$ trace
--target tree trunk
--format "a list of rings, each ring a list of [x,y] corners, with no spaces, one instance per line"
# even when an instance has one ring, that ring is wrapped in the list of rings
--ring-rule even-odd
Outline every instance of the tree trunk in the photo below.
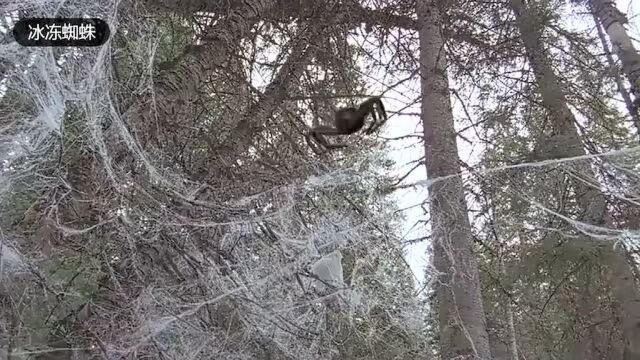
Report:
[[[625,256],[612,249],[608,254],[608,263],[611,264],[611,271],[613,279],[612,285],[614,297],[622,310],[622,323],[624,338],[624,360],[635,360],[640,359],[640,299],[633,274],[629,266]]]
[[[173,95],[184,94],[181,100],[188,101],[205,80],[207,71],[226,65],[230,51],[245,37],[249,34],[251,28],[259,19],[260,14],[266,12],[276,5],[278,1],[268,0],[248,0],[242,2],[242,6],[236,6],[217,24],[207,29],[203,37],[208,37],[207,42],[203,45],[192,47],[177,61],[160,65],[165,71],[155,85],[159,87],[158,91],[168,92]],[[176,2],[175,8],[180,8],[180,3]]]
[[[513,309],[513,305],[511,301],[509,301],[505,304],[506,308],[508,328],[509,352],[511,360],[519,360],[517,342]],[[504,263],[501,258],[501,273],[504,277],[507,275]]]
[[[539,87],[543,105],[549,113],[554,125],[553,131],[554,135],[562,139],[563,146],[555,150],[554,156],[569,157],[584,155],[584,150],[579,135],[575,126],[575,117],[568,107],[565,95],[561,89],[560,82],[552,68],[547,47],[541,42],[542,37],[540,25],[536,23],[536,18],[520,0],[511,0],[510,4],[516,16],[516,20],[525,48],[527,57],[532,68]],[[610,268],[613,293],[623,312],[623,334],[625,341],[625,359],[640,359],[640,296],[625,254],[615,250],[611,245],[592,242],[587,236],[576,241],[588,242],[592,246],[602,247],[602,262]],[[583,182],[574,178],[572,183],[582,214],[578,220],[588,224],[599,226],[610,226],[611,222],[608,215],[606,200],[600,189],[589,186]],[[591,171],[586,165],[580,169],[586,174]]]
[[[598,20],[598,18],[594,12],[593,14],[594,20],[599,39],[600,39],[608,63],[614,73],[613,75],[615,79],[620,93],[625,103],[627,109],[638,132],[640,136],[640,115],[634,108],[633,101],[630,94],[625,87],[624,81],[620,73],[620,70],[615,61],[611,52],[602,26]]]
[[[623,25],[629,21],[625,17],[615,6],[613,0],[590,0],[590,5],[596,17],[608,35],[614,50],[622,64],[622,69],[631,84],[631,90],[635,97],[636,103],[635,113],[638,114],[638,101],[640,101],[640,53],[635,49],[630,37]]]
[[[460,177],[453,177],[445,181],[435,182],[429,191],[432,234],[434,241],[434,264],[440,275],[436,291],[439,305],[441,359],[491,359],[489,343],[480,289],[479,275],[472,248],[472,239],[462,181]],[[422,118],[424,130],[427,175],[430,180],[460,172],[453,117],[450,101],[448,81],[445,71],[445,61],[441,31],[441,14],[430,0],[420,0],[417,4],[418,21],[422,26],[419,32],[420,42],[420,71],[422,78]]]

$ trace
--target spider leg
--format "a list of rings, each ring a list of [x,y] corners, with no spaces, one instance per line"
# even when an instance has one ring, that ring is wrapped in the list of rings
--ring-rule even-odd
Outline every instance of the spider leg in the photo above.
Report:
[[[372,97],[359,104],[358,111],[363,118],[370,114],[372,117],[372,121],[371,123],[364,132],[367,134],[371,133],[374,127],[378,120],[375,111],[375,105],[380,101],[380,97]]]
[[[308,145],[312,150],[312,151],[318,155],[320,155],[327,151],[322,151],[320,148],[319,142],[317,140],[318,139],[310,134],[312,133],[308,133],[305,137]],[[311,140],[312,136],[315,139],[316,139],[316,143],[313,143],[315,142]]]
[[[341,143],[332,144],[334,143],[329,143],[324,135],[316,134],[313,137],[315,141],[327,149],[345,148],[349,145]]]
[[[371,134],[373,131],[374,126],[375,126],[378,121],[374,108],[372,107],[369,113],[371,115],[372,119],[371,123],[365,131],[366,134]]]
[[[319,126],[310,130],[307,136],[307,143],[312,138],[317,144],[327,149],[331,149],[342,148],[349,146],[345,144],[332,144],[328,142],[325,136],[334,136],[343,134],[337,129],[332,127],[326,126]],[[310,145],[312,150],[315,148]],[[319,153],[314,150],[314,152]]]
[[[329,149],[344,148],[348,147],[348,145],[343,143],[338,143],[336,144],[327,144],[326,148],[327,147]]]
[[[379,122],[374,126],[372,125],[367,131],[368,134],[372,133],[376,131],[388,120],[385,108],[380,98],[377,98],[377,100],[375,104],[376,105],[375,109],[372,110],[372,114],[376,109],[381,118]]]

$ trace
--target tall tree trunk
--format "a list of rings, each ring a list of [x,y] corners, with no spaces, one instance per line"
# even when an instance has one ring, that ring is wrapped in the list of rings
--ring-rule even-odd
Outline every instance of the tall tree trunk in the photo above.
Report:
[[[510,4],[516,16],[516,20],[525,48],[527,57],[532,68],[542,97],[542,102],[552,119],[554,137],[561,140],[562,146],[554,149],[554,156],[565,157],[572,157],[584,155],[584,149],[579,135],[575,126],[576,121],[567,104],[566,96],[562,91],[559,80],[552,67],[548,53],[548,49],[542,41],[541,25],[536,22],[536,17],[521,0],[511,0]],[[601,247],[602,253],[602,261],[610,268],[613,293],[623,312],[623,334],[625,341],[625,359],[640,359],[640,295],[636,286],[631,269],[625,254],[615,250],[612,246],[599,243],[591,242],[593,246]],[[575,191],[577,203],[582,213],[579,220],[588,224],[599,226],[611,226],[611,221],[608,215],[606,199],[600,189],[587,185],[583,182],[574,178],[571,183]],[[591,172],[586,165],[580,169],[585,173]],[[581,241],[591,241],[586,237]]]
[[[432,234],[434,241],[434,264],[440,275],[436,291],[439,305],[441,359],[491,359],[489,343],[480,289],[479,275],[472,248],[472,239],[462,181],[458,176],[433,184],[429,191]],[[445,61],[441,28],[442,19],[438,8],[429,0],[420,0],[417,4],[418,21],[422,26],[419,32],[420,48],[422,107],[427,174],[430,179],[456,174],[460,171],[453,117],[450,101],[448,81],[445,71]]]
[[[506,306],[508,329],[509,351],[511,360],[519,360],[517,342],[517,338],[515,328],[514,316],[513,309],[513,305],[511,301],[508,301],[505,306]],[[503,261],[501,258],[500,262],[501,270],[501,274],[506,277],[507,274],[506,269]]]
[[[592,11],[598,35],[602,45],[609,65],[614,72],[613,76],[614,76],[619,91],[625,103],[627,109],[638,132],[640,136],[640,114],[634,108],[633,100],[626,88],[618,66],[617,66],[610,49],[602,26],[592,8]]]
[[[640,103],[640,53],[635,49],[630,37],[623,25],[628,22],[627,17],[616,8],[613,0],[590,0],[590,5],[596,17],[604,28],[613,46],[613,49],[620,60],[622,64],[622,69],[631,84],[631,89],[635,97],[636,103],[635,113],[638,114],[638,106]]]

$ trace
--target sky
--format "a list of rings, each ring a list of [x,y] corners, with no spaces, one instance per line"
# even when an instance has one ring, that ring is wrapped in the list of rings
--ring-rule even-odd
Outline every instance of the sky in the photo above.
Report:
[[[399,208],[404,209],[405,220],[403,224],[405,239],[414,239],[424,235],[429,231],[422,226],[415,227],[416,223],[427,218],[420,204],[428,197],[427,190],[423,187],[418,189],[409,189],[396,191],[394,195]],[[424,150],[416,139],[392,141],[392,148],[391,157],[398,166],[397,174],[402,175],[414,165],[406,165],[424,155]],[[414,274],[417,288],[421,288],[424,280],[424,271],[429,261],[427,240],[405,246],[406,259]],[[636,49],[640,50],[640,1],[634,0],[616,0],[616,5],[629,19],[629,23],[626,28],[635,41]],[[386,126],[384,137],[391,138],[399,137],[414,133],[419,134],[422,130],[417,116],[400,115],[390,120],[391,125]],[[470,146],[458,140],[460,158],[467,163],[473,164],[482,150],[475,146]],[[426,169],[422,167],[412,173],[403,183],[412,183],[426,179]],[[390,98],[384,100],[390,103],[388,107],[392,110],[401,108],[405,105],[398,100],[399,93],[395,94],[391,93]],[[454,114],[457,118],[461,118],[460,109],[454,105]],[[585,21],[583,25],[594,31],[594,23]],[[420,113],[419,105],[404,112]],[[465,134],[466,138],[474,138],[473,134]],[[457,122],[455,127],[460,130],[461,124]],[[402,97],[406,98],[408,94],[404,93]],[[398,92],[405,92],[401,88]]]

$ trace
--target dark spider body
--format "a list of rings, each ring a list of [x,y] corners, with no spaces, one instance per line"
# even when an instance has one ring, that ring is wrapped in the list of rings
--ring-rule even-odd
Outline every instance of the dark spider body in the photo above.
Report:
[[[334,125],[338,131],[344,134],[350,134],[354,133],[358,131],[364,126],[366,114],[359,113],[357,108],[351,107],[338,109],[335,113],[335,119],[340,119],[344,121],[334,121]]]
[[[334,126],[330,126],[322,125],[312,128],[307,135],[307,140],[312,139],[318,144],[328,149],[343,148],[347,146],[346,144],[330,144],[324,136],[350,135],[362,129],[365,124],[365,119],[370,114],[373,120],[369,126],[364,132],[369,135],[375,131],[387,121],[387,115],[380,97],[372,97],[360,104],[358,108],[352,107],[347,107],[336,110],[334,120]],[[314,151],[318,152],[314,147],[310,145]],[[380,121],[377,119],[380,115]]]

